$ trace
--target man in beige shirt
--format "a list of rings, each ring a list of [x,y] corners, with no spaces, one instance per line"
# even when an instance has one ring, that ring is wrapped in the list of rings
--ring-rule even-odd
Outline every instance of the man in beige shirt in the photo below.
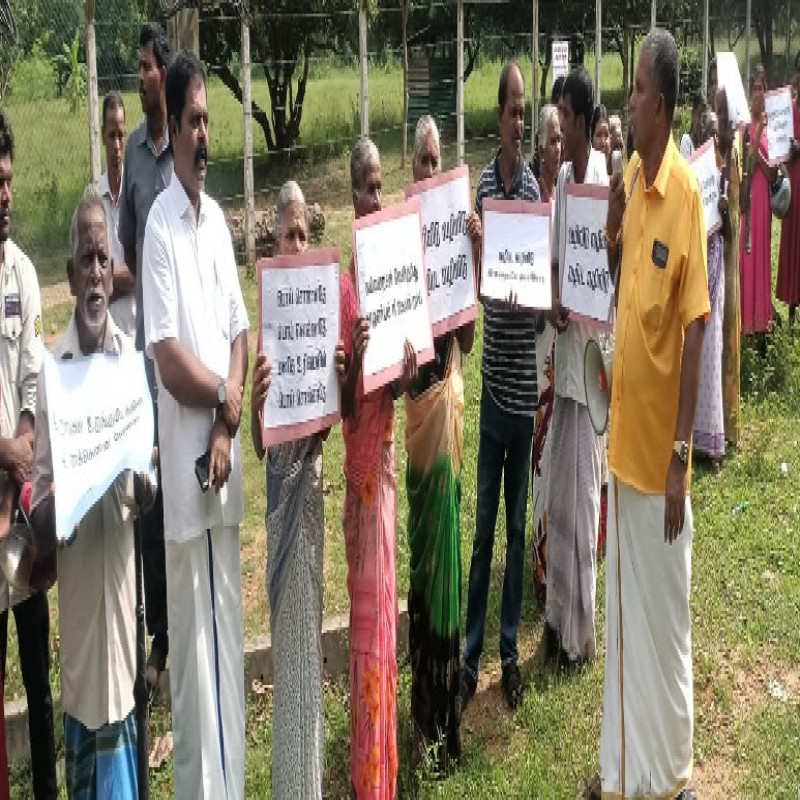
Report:
[[[136,505],[153,493],[147,481],[125,470],[76,527],[71,543],[58,551],[60,657],[67,793],[70,798],[83,795],[135,800],[137,796],[136,729],[133,694],[136,660],[136,594],[133,523]],[[89,194],[80,201],[71,225],[68,277],[77,304],[67,330],[51,351],[55,359],[70,359],[100,353],[118,354],[135,351],[134,342],[118,329],[108,310],[113,274],[103,202],[97,194]],[[45,372],[39,374],[31,520],[39,543],[55,540],[55,491],[71,491],[75,487],[55,486],[47,408]]]
[[[40,291],[36,272],[30,260],[10,238],[14,144],[12,129],[4,112],[0,111],[0,496],[12,500],[31,473],[37,378],[41,365],[43,347]],[[35,800],[50,800],[57,796],[57,788],[52,699],[49,676],[49,610],[46,591],[29,592],[11,588],[4,574],[0,571],[0,666],[5,677],[8,614],[9,608],[13,608],[19,648],[19,663],[27,697],[32,782]]]

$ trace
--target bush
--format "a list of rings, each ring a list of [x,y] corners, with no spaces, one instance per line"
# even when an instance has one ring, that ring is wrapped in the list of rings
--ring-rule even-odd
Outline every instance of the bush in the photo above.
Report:
[[[41,40],[37,39],[34,43],[31,54],[20,62],[15,68],[9,87],[9,97],[18,102],[28,102],[55,99],[56,93],[56,71],[52,62],[46,55]]]

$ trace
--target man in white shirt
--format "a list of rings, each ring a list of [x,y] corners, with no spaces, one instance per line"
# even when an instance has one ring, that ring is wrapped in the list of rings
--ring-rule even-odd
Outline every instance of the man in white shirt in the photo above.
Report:
[[[14,145],[12,129],[4,112],[0,111],[0,343],[0,496],[8,492],[12,497],[30,477],[33,457],[34,418],[37,395],[37,380],[41,365],[43,347],[40,291],[36,271],[30,260],[10,239]],[[49,643],[49,609],[46,591],[29,592],[10,587],[4,574],[0,573],[0,666],[5,677],[8,611],[13,606],[19,649],[19,662],[27,697],[32,780],[35,800],[48,800],[57,796],[57,789],[52,696],[49,677],[50,660]]]
[[[61,683],[64,724],[66,787],[68,797],[113,797],[117,800],[137,800],[136,727],[133,690],[136,664],[136,594],[133,525],[136,498],[153,497],[149,483],[128,470],[120,474],[99,501],[86,514],[76,528],[73,542],[57,551]],[[55,359],[70,359],[104,352],[116,354],[135,351],[134,342],[119,330],[108,312],[113,272],[108,245],[107,224],[102,198],[90,192],[80,201],[71,225],[68,277],[76,303],[68,328],[51,350]],[[70,486],[55,486],[47,406],[45,373],[40,372],[37,398],[31,521],[39,543],[55,543],[55,491],[70,491]]]
[[[547,658],[562,653],[571,662],[594,658],[596,654],[595,623],[596,558],[601,486],[601,440],[592,427],[587,408],[584,384],[584,354],[587,342],[598,335],[596,330],[570,317],[556,299],[551,318],[558,332],[555,357],[555,399],[550,431],[551,447],[547,513],[548,520],[546,625],[543,644]],[[570,182],[608,186],[605,154],[591,148],[590,123],[593,107],[593,87],[588,72],[580,66],[567,76],[558,106],[561,123],[565,162],[561,167],[556,184],[553,226],[555,286],[560,288],[565,268],[566,187]]]
[[[203,192],[208,156],[208,116],[205,78],[202,66],[194,54],[182,52],[173,59],[166,76],[167,117],[174,156],[174,180],[153,202],[145,232],[142,268],[146,351],[156,361],[158,386],[159,440],[163,485],[168,613],[171,639],[170,672],[174,743],[174,788],[177,798],[243,798],[244,789],[244,689],[239,528],[243,515],[242,461],[238,429],[247,370],[247,315],[239,283],[231,238],[221,208]],[[207,491],[201,488],[195,462],[207,455]]]
[[[135,337],[136,319],[135,279],[126,264],[123,250],[118,234],[120,193],[123,175],[123,155],[125,150],[126,134],[125,107],[119,91],[113,90],[106,94],[103,102],[101,134],[106,154],[107,171],[100,176],[96,189],[104,203],[108,228],[108,240],[110,255],[114,262],[112,299],[109,310],[117,326],[128,336]]]

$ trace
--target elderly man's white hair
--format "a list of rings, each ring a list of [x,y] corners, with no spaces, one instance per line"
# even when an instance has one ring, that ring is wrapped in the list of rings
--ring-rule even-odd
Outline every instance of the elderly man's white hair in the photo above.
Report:
[[[537,138],[537,144],[540,149],[546,146],[549,135],[550,124],[558,121],[558,112],[556,106],[552,104],[545,104],[541,109],[539,116],[539,120]]]
[[[75,208],[71,221],[69,235],[69,246],[70,258],[74,261],[77,254],[79,236],[78,225],[81,215],[90,208],[99,208],[107,225],[106,209],[101,196],[96,190],[94,186],[89,185]]]
[[[428,136],[432,133],[436,146],[437,152],[441,153],[440,142],[440,136],[437,124],[431,115],[423,115],[419,119],[415,130],[413,160],[414,164],[418,163],[419,156]]]
[[[354,196],[361,188],[368,171],[369,166],[374,162],[379,163],[380,159],[379,152],[373,141],[368,136],[361,136],[355,144],[351,153],[350,165],[351,185]]]
[[[275,234],[276,240],[280,240],[283,231],[285,212],[290,205],[295,204],[302,206],[307,223],[307,210],[305,198],[298,184],[294,180],[289,180],[284,183],[280,190],[277,201],[276,208],[276,213]]]

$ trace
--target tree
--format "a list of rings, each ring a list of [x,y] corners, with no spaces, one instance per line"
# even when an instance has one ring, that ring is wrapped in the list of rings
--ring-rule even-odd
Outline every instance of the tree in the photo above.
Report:
[[[200,41],[201,56],[226,87],[242,102],[242,88],[238,72],[241,41],[240,13],[249,13],[252,69],[263,69],[270,97],[270,109],[263,108],[255,101],[252,105],[253,120],[262,128],[269,152],[286,151],[295,143],[299,133],[311,58],[323,52],[352,52],[352,43],[357,40],[357,0],[251,0],[248,6],[237,1],[223,0],[214,9],[201,10]]]

